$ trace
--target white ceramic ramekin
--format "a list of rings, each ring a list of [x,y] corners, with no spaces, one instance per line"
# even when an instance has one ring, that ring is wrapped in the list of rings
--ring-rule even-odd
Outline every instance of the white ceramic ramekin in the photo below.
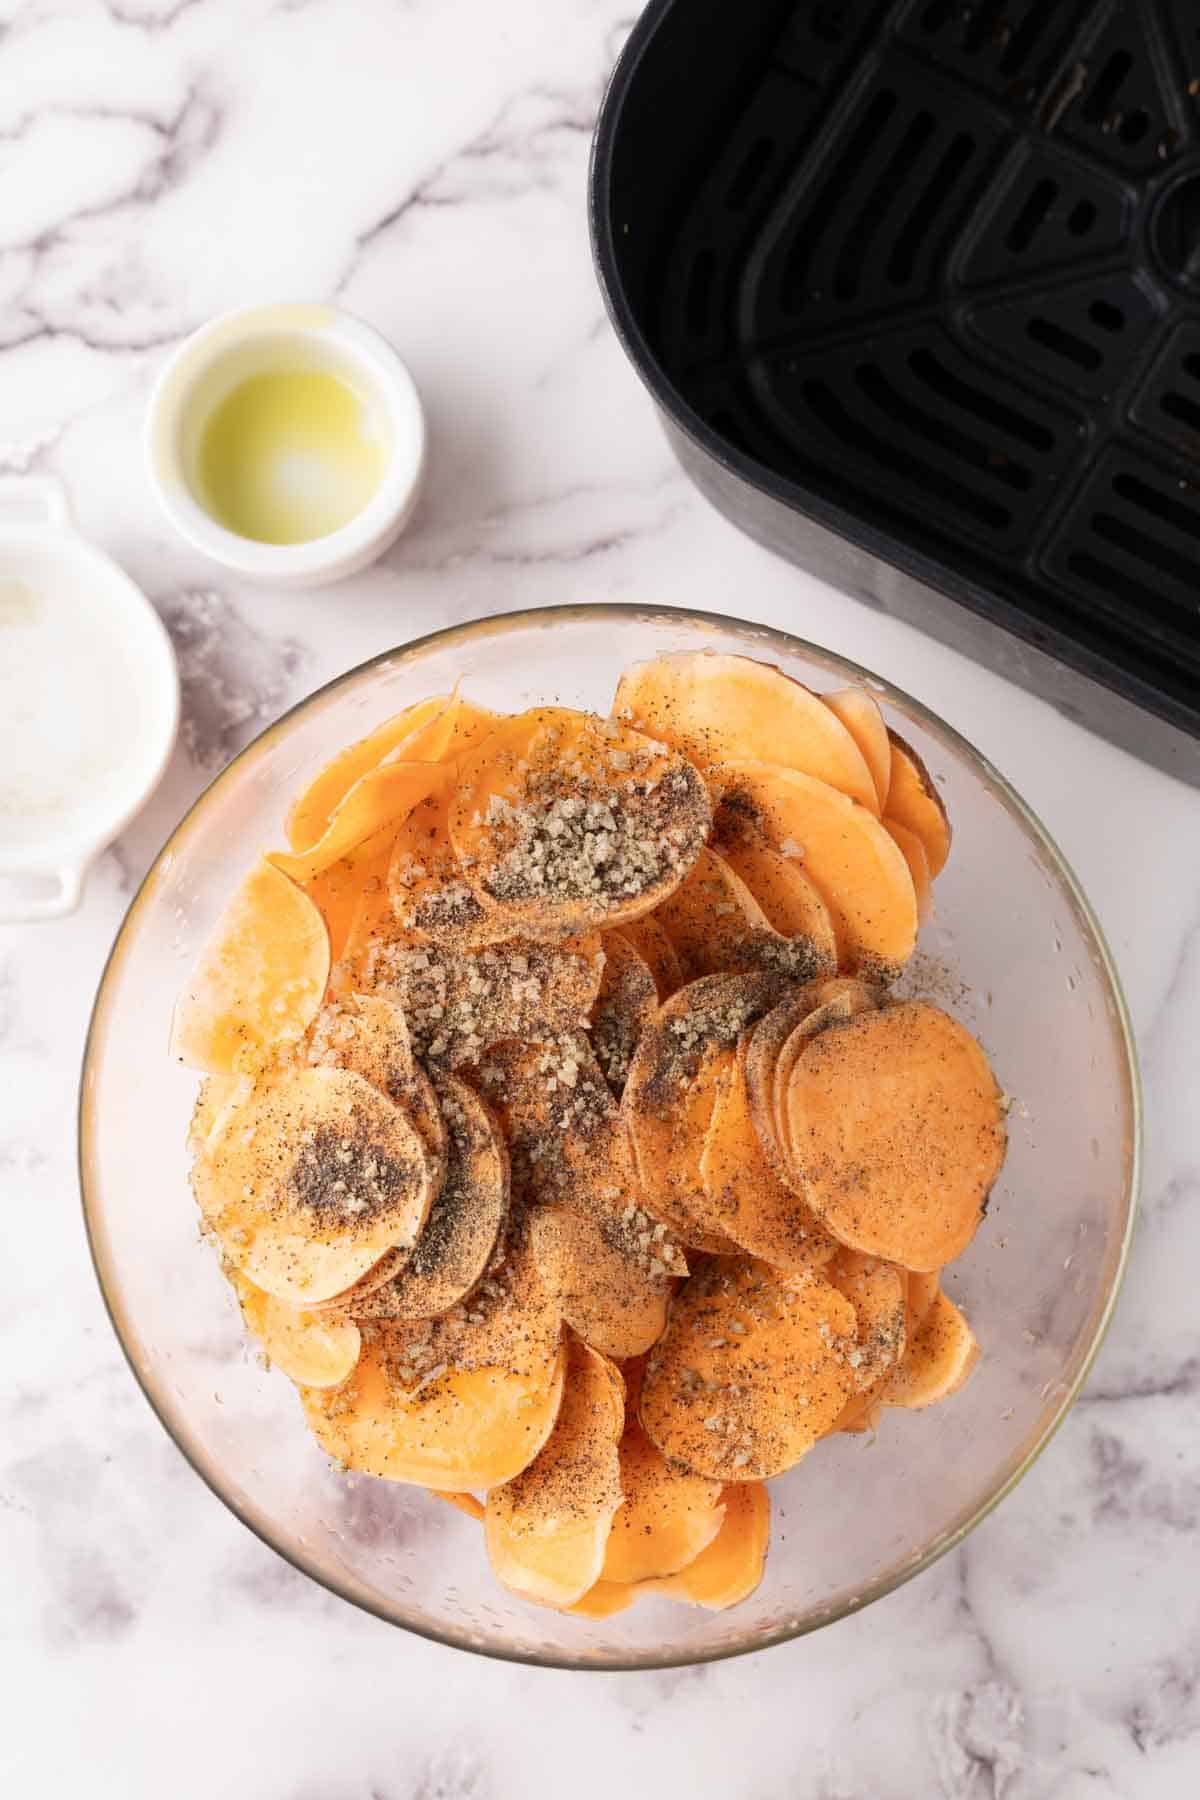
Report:
[[[76,532],[59,484],[38,476],[0,479],[0,694],[5,712],[0,727],[0,924],[58,918],[77,907],[87,867],[134,815],[160,779],[174,745],[179,719],[179,682],[171,644],[155,610],[120,567]]]
[[[146,452],[149,477],[169,521],[194,548],[242,576],[283,588],[315,587],[337,581],[376,560],[399,535],[415,507],[425,466],[426,436],[423,412],[415,383],[399,356],[373,328],[335,307],[315,303],[244,307],[215,319],[188,338],[171,357],[155,387],[147,419]],[[188,477],[198,437],[213,410],[238,382],[290,359],[342,376],[365,400],[389,447],[384,479],[364,509],[340,529],[305,542],[280,546],[251,540],[227,529],[203,507]]]

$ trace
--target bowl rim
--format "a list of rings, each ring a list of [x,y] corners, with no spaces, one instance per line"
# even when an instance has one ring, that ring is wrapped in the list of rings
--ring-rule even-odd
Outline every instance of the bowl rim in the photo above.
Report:
[[[1140,1202],[1143,1158],[1143,1095],[1134,1031],[1120,977],[1102,928],[1072,868],[1036,814],[984,754],[922,702],[855,661],[779,628],[695,608],[601,602],[564,604],[492,614],[433,630],[363,661],[313,690],[252,739],[200,792],[159,849],[128,906],[104,964],[89,1017],[78,1085],[76,1148],[81,1201],[89,1254],[107,1314],[128,1366],[159,1424],[204,1484],[257,1539],[326,1590],[384,1622],[435,1643],[502,1662],[584,1672],[615,1673],[670,1669],[723,1661],[795,1640],[852,1615],[903,1586],[960,1544],[1022,1480],[1054,1437],[1086,1382],[1108,1330],[1124,1280]],[[942,736],[989,780],[1035,840],[1092,940],[1099,966],[1106,979],[1121,1046],[1130,1127],[1125,1225],[1110,1284],[1090,1342],[1075,1375],[1018,1464],[971,1511],[900,1568],[862,1585],[843,1604],[807,1621],[786,1621],[743,1643],[720,1645],[693,1654],[628,1652],[598,1662],[593,1654],[544,1653],[480,1643],[466,1630],[404,1621],[325,1573],[253,1519],[177,1435],[125,1339],[118,1306],[105,1279],[106,1259],[92,1213],[89,1190],[89,1096],[93,1062],[112,984],[131,945],[131,930],[156,889],[159,871],[217,791],[246,762],[287,732],[293,719],[314,704],[372,673],[418,657],[428,646],[515,631],[532,624],[610,621],[627,623],[632,616],[749,631],[793,654],[808,656],[863,685],[880,700],[891,701]]]

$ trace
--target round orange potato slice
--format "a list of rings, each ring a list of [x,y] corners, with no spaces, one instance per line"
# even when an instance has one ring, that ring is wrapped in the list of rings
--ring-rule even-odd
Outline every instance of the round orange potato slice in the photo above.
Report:
[[[813,984],[808,991],[813,1006],[794,1025],[779,1051],[773,1075],[773,1103],[776,1131],[785,1155],[799,1171],[801,1186],[803,1182],[803,1173],[796,1161],[795,1147],[791,1136],[787,1097],[791,1075],[797,1061],[812,1039],[821,1032],[876,1005],[875,989],[853,977],[834,977],[828,980]]]
[[[770,1502],[767,1487],[759,1481],[729,1485],[723,1491],[722,1500],[725,1516],[719,1533],[697,1558],[675,1574],[648,1584],[648,1590],[713,1610],[726,1610],[748,1598],[759,1585],[764,1571],[770,1532]]]
[[[718,1223],[700,1172],[700,1160],[723,1075],[743,1030],[768,1008],[778,985],[765,975],[707,976],[678,991],[661,1009],[644,1032],[633,1059],[622,1102],[646,1210],[672,1230],[684,1246],[727,1253],[736,1247]]]
[[[387,875],[388,894],[396,928],[403,939],[416,943],[429,942],[472,949],[508,935],[508,927],[493,909],[487,908],[466,878],[449,838],[449,809],[455,785],[454,768],[444,769],[444,785],[415,808],[395,835]]]
[[[936,1270],[965,1250],[980,1223],[984,1203],[1005,1157],[1006,1135],[1000,1093],[982,1049],[967,1030],[942,1010],[923,1001],[904,1001],[836,1023],[812,1038],[795,1064],[787,1088],[789,1142],[808,1202],[831,1233],[849,1246],[919,1272]]]
[[[604,964],[599,990],[591,1013],[590,1036],[594,1054],[614,1094],[619,1097],[623,1091],[632,1057],[644,1029],[658,1010],[658,992],[653,973],[630,941],[617,930],[603,934]]]
[[[360,1305],[349,1304],[357,1318],[418,1320],[441,1315],[469,1296],[487,1272],[506,1221],[509,1202],[509,1161],[506,1143],[493,1112],[467,1084],[448,1074],[439,1081],[440,1108],[446,1124],[448,1143],[445,1178],[415,1248],[388,1282],[362,1297]]]
[[[931,878],[937,879],[949,856],[952,835],[950,821],[937,788],[927,768],[911,745],[893,731],[889,731],[891,750],[891,776],[886,814],[890,820],[906,827],[919,837],[925,849]]]
[[[300,1040],[320,1008],[330,970],[329,936],[321,914],[308,896],[269,863],[261,860],[244,880],[225,909],[175,1008],[169,1052],[182,1063],[212,1074],[253,1073],[283,1047]]]
[[[336,1387],[349,1376],[358,1361],[362,1341],[357,1325],[350,1319],[297,1308],[259,1289],[239,1275],[234,1282],[246,1326],[260,1342],[270,1362],[298,1385],[319,1388]]]
[[[538,1456],[513,1480],[488,1492],[485,1519],[485,1540],[491,1568],[505,1587],[527,1599],[564,1610],[580,1600],[600,1577],[613,1518],[622,1502],[618,1448],[624,1417],[624,1393],[619,1371],[606,1359],[576,1339],[569,1344],[566,1384],[556,1424]]]
[[[312,1066],[347,1068],[363,1076],[403,1110],[421,1138],[428,1154],[432,1194],[439,1193],[444,1178],[447,1149],[446,1125],[430,1080],[414,1057],[405,1012],[394,998],[381,994],[363,994],[350,990],[326,1003],[313,1025],[307,1059]]]
[[[830,909],[844,958],[859,974],[886,982],[896,978],[914,950],[918,924],[916,895],[905,857],[874,813],[828,784],[797,771],[762,762],[728,762],[709,771],[720,835],[735,834],[738,827],[755,826],[777,850],[802,859],[804,870]]]
[[[398,825],[438,786],[442,773],[435,762],[383,762],[360,778],[335,807],[323,836],[311,848],[296,852],[271,852],[268,861],[297,883],[307,883],[387,827]]]
[[[304,891],[318,908],[329,932],[331,958],[335,965],[349,953],[357,923],[365,908],[382,890],[386,902],[386,875],[393,837],[392,828],[385,828],[344,857],[340,858],[302,885]],[[335,969],[330,978],[337,979],[341,973]],[[376,906],[377,914],[384,911]]]
[[[879,706],[873,697],[862,688],[850,687],[823,694],[821,699],[841,721],[857,744],[870,771],[877,798],[876,812],[885,813],[890,784],[892,755],[887,726]]]
[[[716,1538],[725,1517],[722,1483],[669,1463],[634,1420],[630,1420],[620,1444],[620,1480],[625,1502],[614,1520],[604,1558],[602,1578],[613,1583],[637,1583],[672,1574],[690,1564]]]
[[[906,1340],[910,1345],[929,1312],[940,1289],[940,1270],[925,1272],[907,1272],[906,1293]]]
[[[855,1385],[861,1392],[872,1390],[900,1361],[906,1346],[906,1272],[882,1260],[843,1248],[823,1269],[823,1277],[850,1301],[857,1317],[857,1343],[847,1354]]]
[[[786,938],[802,938],[813,946],[814,975],[833,974],[838,966],[839,945],[830,910],[798,860],[777,851],[756,834],[743,832],[721,843],[720,851],[730,869],[737,875],[753,895],[772,928]]]
[[[924,925],[932,918],[934,907],[932,885],[928,859],[922,840],[906,826],[886,817],[883,822],[886,829],[901,850],[909,867],[916,895],[919,925]]]
[[[460,784],[450,811],[450,837],[468,878],[487,906],[502,909],[516,930],[580,929],[595,925],[616,925],[650,910],[684,878],[703,845],[712,819],[703,780],[689,762],[635,731],[565,708],[540,708],[504,722],[460,764]]]
[[[209,1075],[202,1081],[189,1124],[186,1143],[189,1154],[194,1157],[201,1153],[211,1137],[220,1129],[227,1109],[243,1102],[253,1090],[253,1080],[250,1076],[228,1075]]]
[[[376,991],[393,992],[406,1012],[416,1052],[435,1066],[451,1068],[478,1061],[493,1045],[509,1040],[528,1042],[585,1030],[600,988],[605,958],[598,933],[548,942],[514,938],[468,952],[441,945],[383,944],[369,960],[365,978]]]
[[[601,1621],[629,1609],[637,1595],[637,1590],[627,1584],[610,1582],[602,1579],[594,1584],[580,1599],[565,1610],[572,1615]]]
[[[837,977],[788,990],[750,1030],[744,1057],[745,1078],[751,1114],[760,1143],[777,1178],[803,1201],[805,1197],[804,1184],[790,1157],[777,1089],[776,1075],[783,1051],[796,1030],[806,1024],[810,1035],[838,1013],[848,1010],[841,999],[844,988],[865,996],[870,991],[862,984]]]
[[[536,1377],[498,1365],[456,1371],[443,1367],[412,1383],[409,1369],[392,1351],[389,1333],[364,1338],[360,1360],[346,1382],[334,1389],[303,1388],[300,1395],[308,1423],[322,1449],[340,1465],[385,1479],[415,1484],[440,1492],[483,1491],[511,1480],[537,1456],[553,1429],[562,1398],[566,1365],[566,1345]]]
[[[403,1112],[359,1075],[347,1070],[295,1067],[259,1081],[250,1097],[232,1112],[193,1166],[192,1181],[201,1210],[217,1231],[228,1259],[256,1286],[295,1305],[309,1306],[348,1289],[394,1247],[411,1248],[423,1227],[432,1200],[429,1161],[421,1139]]]
[[[667,934],[653,914],[645,914],[635,920],[628,920],[619,928],[620,934],[643,960],[653,976],[659,1000],[664,1001],[683,984],[684,979],[677,955]]]
[[[324,836],[334,812],[351,788],[416,731],[447,711],[453,696],[443,694],[415,703],[339,753],[295,800],[288,814],[285,827],[289,847],[296,853],[311,849]]]
[[[700,1161],[700,1174],[711,1203],[727,1235],[743,1249],[785,1272],[799,1272],[826,1264],[839,1248],[803,1201],[776,1176],[755,1128],[746,1076],[746,1063],[753,1032],[744,1032],[719,1089]]]
[[[881,1402],[887,1406],[918,1409],[932,1405],[950,1396],[965,1383],[979,1358],[979,1348],[971,1329],[960,1310],[939,1289],[904,1356],[881,1389]]]
[[[749,889],[719,853],[705,847],[683,882],[655,910],[654,918],[667,933],[675,949],[686,983],[708,974],[728,972],[736,963],[750,933],[770,931],[769,921]]]
[[[878,805],[875,786],[861,751],[842,722],[816,695],[775,666],[744,657],[704,651],[667,656],[629,668],[621,678],[612,708],[615,716],[680,751],[702,768],[737,758],[761,759],[812,775],[874,811]]]
[[[641,1391],[640,1420],[647,1434],[668,1459],[722,1482],[764,1480],[794,1465],[839,1417],[855,1382],[848,1356],[857,1343],[857,1318],[852,1304],[818,1273],[781,1278],[765,1264],[748,1257],[716,1260],[691,1276],[674,1301],[667,1331],[648,1358]]]

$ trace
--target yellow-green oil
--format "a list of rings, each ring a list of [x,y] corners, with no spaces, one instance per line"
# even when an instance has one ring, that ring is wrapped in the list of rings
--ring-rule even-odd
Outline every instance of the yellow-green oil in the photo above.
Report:
[[[364,509],[380,485],[386,461],[385,446],[370,429],[363,400],[348,383],[324,369],[280,369],[252,374],[238,384],[217,404],[203,429],[198,447],[197,477],[203,503],[219,522],[240,536],[264,543],[286,545],[310,541],[337,531]]]

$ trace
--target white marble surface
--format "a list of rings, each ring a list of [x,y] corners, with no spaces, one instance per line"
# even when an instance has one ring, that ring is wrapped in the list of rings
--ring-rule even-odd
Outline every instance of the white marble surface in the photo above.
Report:
[[[1174,1800],[1200,1785],[1200,1126],[1200,797],[1084,734],[1029,697],[797,573],[741,539],[691,493],[607,327],[589,261],[583,202],[589,130],[605,74],[632,19],[623,0],[0,0],[0,466],[58,473],[85,529],[123,561],[160,607],[180,654],[187,714],[182,744],[158,797],[96,870],[77,918],[0,934],[0,1789],[33,1800],[79,1792],[114,1800],[413,1800],[666,1793],[824,1800]],[[663,1675],[583,1677],[495,1666],[407,1638],[331,1599],[255,1542],[185,1468],[133,1385],[102,1312],[84,1247],[73,1165],[73,1088],[91,994],[132,887],[189,798],[249,735],[326,677],[409,635],[490,610],[586,598],[699,604],[789,626],[891,674],[975,738],[1047,819],[1096,904],[1127,980],[1146,1069],[1149,1147],[1144,1218],[1117,1323],[1084,1398],[1032,1475],[960,1552],[874,1609],[807,1641],[724,1666]],[[433,477],[420,520],[382,566],[336,592],[297,599],[239,589],[173,541],[154,514],[140,467],[139,424],[159,359],[181,334],[218,309],[251,299],[333,295],[381,326],[410,361],[431,409]]]

